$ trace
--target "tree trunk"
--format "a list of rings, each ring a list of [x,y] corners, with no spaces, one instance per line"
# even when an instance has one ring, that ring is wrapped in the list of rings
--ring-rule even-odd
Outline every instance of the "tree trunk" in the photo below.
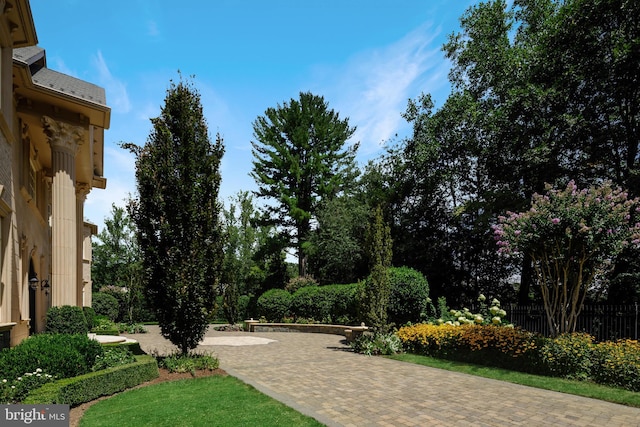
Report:
[[[520,287],[518,293],[517,300],[518,298],[518,305],[523,306],[529,305],[531,301],[529,297],[529,294],[533,280],[533,268],[531,259],[528,257],[524,257],[522,263]]]

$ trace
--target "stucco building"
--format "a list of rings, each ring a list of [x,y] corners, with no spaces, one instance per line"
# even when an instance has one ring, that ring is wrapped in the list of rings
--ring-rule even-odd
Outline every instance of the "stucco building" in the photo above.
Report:
[[[109,128],[110,114],[103,88],[47,68],[45,50],[38,46],[36,31],[28,0],[0,0],[0,347],[15,345],[30,334],[43,330],[46,311],[49,307],[65,305],[91,306],[91,280],[90,276],[91,236],[96,231],[94,225],[84,222],[84,201],[93,188],[106,188],[103,170],[104,130]]]

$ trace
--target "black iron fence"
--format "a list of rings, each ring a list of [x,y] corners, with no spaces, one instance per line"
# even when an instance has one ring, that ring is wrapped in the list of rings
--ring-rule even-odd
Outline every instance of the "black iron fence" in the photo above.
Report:
[[[639,325],[639,307],[637,303],[630,305],[584,305],[578,317],[576,331],[589,333],[594,336],[597,341],[613,340],[626,338],[638,340]],[[531,332],[537,332],[549,337],[550,331],[543,305],[519,306],[513,305],[505,308],[509,319],[513,324]]]

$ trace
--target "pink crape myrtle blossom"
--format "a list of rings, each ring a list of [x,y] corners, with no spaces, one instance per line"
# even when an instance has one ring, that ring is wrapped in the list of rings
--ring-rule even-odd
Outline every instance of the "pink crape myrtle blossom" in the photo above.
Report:
[[[609,181],[597,187],[579,189],[572,180],[565,189],[554,189],[548,184],[545,195],[534,194],[531,207],[528,211],[519,213],[509,212],[498,218],[498,223],[493,226],[494,236],[500,253],[506,256],[525,256],[531,258],[536,275],[534,279],[540,287],[550,327],[556,334],[574,331],[578,314],[588,290],[622,250],[629,245],[640,246],[640,223],[634,221],[640,218],[638,199],[629,199],[628,194],[619,188],[614,188]]]

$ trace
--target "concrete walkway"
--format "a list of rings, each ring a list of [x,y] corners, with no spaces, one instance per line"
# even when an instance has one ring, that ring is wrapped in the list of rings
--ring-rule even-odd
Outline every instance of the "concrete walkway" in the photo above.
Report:
[[[336,335],[293,333],[253,333],[208,331],[204,344],[198,348],[215,353],[219,358],[221,368],[268,395],[329,426],[537,426],[591,426],[595,427],[640,426],[640,409],[492,380],[375,357],[369,357],[350,352],[342,337]],[[166,354],[175,348],[160,336],[157,327],[150,327],[148,334],[127,335],[139,341],[145,351]],[[249,337],[276,340],[267,344],[237,345],[240,340],[230,345],[229,337]],[[210,338],[224,337],[222,341]]]

